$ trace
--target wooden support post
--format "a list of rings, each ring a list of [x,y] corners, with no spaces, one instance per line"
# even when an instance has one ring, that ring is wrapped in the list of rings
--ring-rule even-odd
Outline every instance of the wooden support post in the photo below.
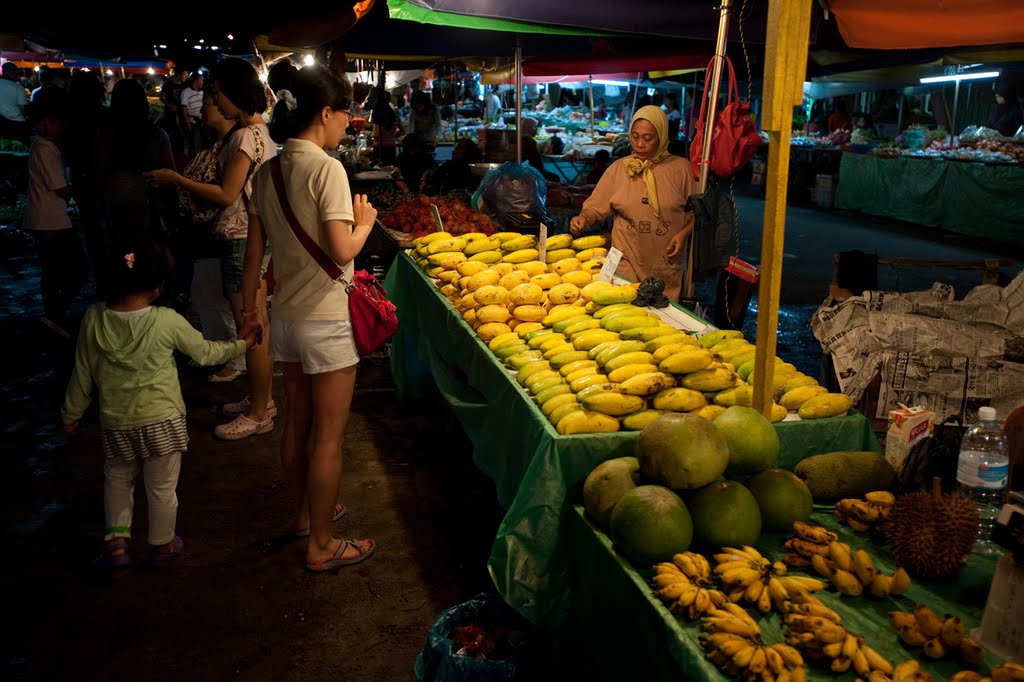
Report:
[[[753,406],[765,416],[770,416],[773,400],[773,385],[784,238],[785,218],[793,108],[803,102],[803,83],[805,79],[811,12],[811,0],[769,0],[769,6],[764,75],[764,107],[762,123],[770,138],[759,289]]]

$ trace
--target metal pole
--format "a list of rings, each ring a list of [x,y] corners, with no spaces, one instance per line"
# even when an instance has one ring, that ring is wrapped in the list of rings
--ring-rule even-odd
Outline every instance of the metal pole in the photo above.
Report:
[[[590,136],[593,141],[595,131],[594,124],[594,97],[593,90],[592,75],[588,75],[589,98],[590,104]]]
[[[521,39],[517,34],[515,45],[515,79],[516,127],[515,135],[516,143],[516,163],[522,163],[522,146],[521,129],[522,107],[522,56]]]
[[[958,78],[955,82],[954,100],[952,112],[950,118],[950,144],[952,145],[955,136],[959,96],[960,92],[960,81]]]
[[[733,0],[722,0],[721,10],[711,83],[706,83],[704,96],[709,98],[701,156],[702,162],[700,168],[698,194],[703,194],[707,188],[709,173],[709,161],[711,145],[717,111],[719,92],[728,34],[729,17]],[[693,273],[695,244],[695,235],[691,233],[689,240],[688,257],[688,265],[686,269],[683,294],[686,299],[692,299],[694,295]]]
[[[904,111],[905,95],[901,92],[899,97],[898,110],[897,130],[897,134],[901,133],[903,129],[903,121]]]
[[[705,96],[709,98],[704,134],[701,165],[699,179],[699,193],[706,192],[709,172],[709,160],[711,144],[717,110],[719,91],[727,41],[729,20],[733,0],[722,0],[712,79],[706,86]],[[692,280],[688,269],[687,278],[688,290],[692,288]],[[689,290],[687,296],[692,295]]]

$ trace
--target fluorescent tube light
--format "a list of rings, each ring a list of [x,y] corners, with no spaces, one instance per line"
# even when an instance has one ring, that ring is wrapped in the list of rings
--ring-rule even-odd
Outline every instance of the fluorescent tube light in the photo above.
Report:
[[[924,84],[929,83],[956,82],[955,81],[995,78],[1000,75],[1000,71],[989,71],[985,72],[966,73],[938,76],[920,78],[920,83]]]
[[[596,85],[607,85],[623,87],[628,87],[632,84],[624,81],[606,80],[592,80],[592,83]]]

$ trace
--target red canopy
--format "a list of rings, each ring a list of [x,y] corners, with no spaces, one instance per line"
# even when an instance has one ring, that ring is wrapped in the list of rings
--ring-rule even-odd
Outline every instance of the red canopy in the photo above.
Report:
[[[903,49],[1014,43],[1024,41],[1024,3],[1020,0],[831,0],[831,10],[835,15],[841,35],[849,47],[879,49]]]

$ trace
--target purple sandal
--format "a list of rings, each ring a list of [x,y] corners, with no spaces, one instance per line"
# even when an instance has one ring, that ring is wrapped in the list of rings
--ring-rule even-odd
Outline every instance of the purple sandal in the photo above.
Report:
[[[98,556],[92,561],[92,567],[96,569],[107,570],[115,570],[120,568],[124,568],[131,565],[132,560],[127,551],[128,547],[127,543],[116,543],[110,545]],[[120,549],[120,553],[114,553]]]
[[[171,541],[169,549],[162,549],[155,547],[151,550],[147,563],[152,568],[164,568],[170,565],[171,561],[182,553],[184,545],[183,539],[176,535]]]

